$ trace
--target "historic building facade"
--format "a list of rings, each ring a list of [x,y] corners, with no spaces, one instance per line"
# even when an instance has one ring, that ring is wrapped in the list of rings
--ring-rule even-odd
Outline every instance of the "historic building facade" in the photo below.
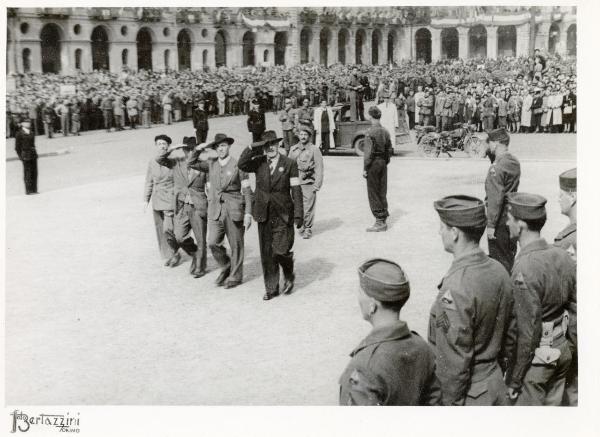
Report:
[[[131,69],[174,70],[213,68],[221,66],[274,65],[290,65],[311,62],[329,65],[336,63],[353,64],[386,64],[408,59],[422,59],[429,63],[440,59],[529,55],[534,48],[563,55],[576,55],[576,11],[574,7],[394,7],[366,8],[269,8],[8,8],[7,73],[48,72],[67,74],[98,69],[120,72],[124,67]]]

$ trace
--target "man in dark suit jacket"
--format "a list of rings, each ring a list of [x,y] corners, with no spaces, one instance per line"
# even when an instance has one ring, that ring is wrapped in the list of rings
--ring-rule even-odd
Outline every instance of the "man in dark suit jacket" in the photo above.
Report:
[[[292,291],[295,279],[292,247],[294,242],[294,221],[298,230],[303,224],[303,201],[298,170],[296,162],[280,154],[278,150],[278,144],[283,138],[277,138],[275,131],[266,131],[259,142],[254,143],[243,151],[239,159],[238,166],[242,171],[256,174],[256,188],[253,215],[258,225],[259,240],[262,266],[266,291],[263,300],[269,300],[279,295],[279,265],[282,268],[285,280],[282,292],[286,294]]]
[[[184,137],[182,144],[171,145],[168,149],[159,154],[156,160],[160,165],[173,169],[174,187],[174,202],[173,209],[175,214],[174,227],[175,238],[181,248],[193,257],[190,269],[191,274],[196,278],[204,276],[206,272],[206,250],[207,210],[208,202],[205,192],[206,174],[188,167],[188,160],[191,152],[196,145],[195,137]],[[186,238],[192,229],[198,246],[190,244],[190,240]],[[176,251],[174,258],[170,264],[172,267],[177,265],[181,257]]]
[[[196,131],[196,137],[197,143],[201,144],[206,142],[207,135],[209,130],[208,115],[205,109],[205,100],[201,100],[194,109],[192,114],[193,122],[194,127]]]
[[[244,242],[244,231],[250,227],[251,221],[252,194],[248,174],[238,169],[237,161],[228,153],[234,140],[223,133],[217,133],[212,143],[202,144],[196,147],[188,162],[189,167],[208,174],[208,226],[209,232],[208,245],[215,259],[223,269],[215,283],[229,289],[241,284],[243,276]],[[204,160],[200,152],[207,148],[216,148],[215,154],[206,156],[208,160]],[[225,248],[222,244],[226,235],[231,251],[231,257],[228,256]]]
[[[252,133],[252,141],[255,142],[259,141],[266,128],[264,112],[260,106],[258,100],[252,99],[250,106],[250,110],[248,113],[248,118],[247,123],[248,131]]]
[[[38,194],[37,189],[37,178],[38,174],[37,165],[37,154],[35,146],[35,136],[31,130],[31,122],[27,119],[21,123],[21,129],[16,132],[15,139],[15,149],[19,159],[23,162],[25,190],[27,195]]]

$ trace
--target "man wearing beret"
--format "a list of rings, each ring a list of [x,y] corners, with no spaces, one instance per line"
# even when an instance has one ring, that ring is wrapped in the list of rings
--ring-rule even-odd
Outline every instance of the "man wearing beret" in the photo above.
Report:
[[[310,125],[300,124],[298,130],[299,142],[290,148],[289,158],[296,161],[298,169],[303,198],[303,206],[304,214],[303,225],[300,229],[300,235],[305,239],[311,239],[316,207],[316,194],[321,188],[323,181],[323,160],[322,155],[318,147],[310,142],[313,132]]]
[[[487,232],[489,256],[501,262],[510,273],[516,252],[516,242],[511,240],[506,223],[506,195],[518,190],[521,172],[519,160],[507,150],[511,139],[505,128],[490,131],[488,135],[485,152],[492,162],[487,175],[485,183],[487,214]]]
[[[339,379],[340,390],[339,405],[357,405],[416,406],[439,405],[440,399],[440,386],[435,373],[435,356],[425,341],[417,334],[409,330],[406,322],[399,319],[400,311],[410,296],[410,285],[401,267],[396,263],[383,259],[370,259],[361,265],[358,270],[359,279],[358,300],[363,319],[369,322],[373,328],[369,335],[350,354],[351,360]]]
[[[445,197],[433,203],[440,218],[440,235],[445,250],[453,255],[453,262],[438,287],[439,292],[431,309],[429,323],[429,342],[434,346],[437,366],[436,373],[440,381],[442,390],[442,404],[447,405],[505,405],[507,400],[502,370],[510,353],[511,343],[506,335],[511,321],[511,285],[508,273],[499,262],[487,257],[478,244],[485,230],[486,220],[484,202],[471,196],[458,195]]]
[[[156,159],[159,164],[173,170],[174,188],[174,202],[173,209],[175,214],[174,225],[174,234],[178,243],[189,255],[193,256],[189,272],[196,278],[204,276],[206,272],[206,253],[207,209],[208,203],[205,188],[207,178],[205,173],[189,168],[187,163],[192,151],[196,145],[195,137],[184,137],[182,144],[172,145],[167,149],[160,153]],[[193,230],[198,248],[185,244],[189,231]],[[169,264],[173,267],[179,263],[180,256],[177,251]]]
[[[297,162],[279,153],[278,147],[281,140],[274,131],[266,131],[259,142],[253,143],[241,153],[238,164],[239,169],[245,172],[256,174],[256,189],[252,214],[258,225],[260,252],[266,292],[262,299],[269,300],[279,295],[279,268],[282,268],[284,277],[283,294],[291,293],[295,282],[293,253],[294,233],[293,224],[299,229],[303,226],[303,204]]]
[[[376,220],[375,224],[371,227],[367,228],[367,232],[379,232],[387,230],[386,220],[389,215],[388,211],[387,194],[387,167],[393,154],[392,144],[389,132],[380,124],[381,112],[377,106],[371,106],[368,112],[371,118],[372,126],[365,132],[364,145],[364,166],[363,177],[367,179],[367,189],[370,208]]]
[[[567,252],[576,263],[577,255],[577,169],[573,168],[562,173],[559,177],[560,192],[559,197],[559,201],[561,213],[569,218],[569,225],[564,229],[554,238],[554,245],[565,249]],[[567,404],[575,407],[578,403],[578,373],[577,346],[576,329],[575,332],[571,332],[570,337],[572,347],[573,359],[572,363],[566,378],[565,394]]]
[[[218,287],[224,285],[227,289],[235,287],[241,283],[243,278],[244,243],[244,231],[251,226],[251,209],[252,203],[249,175],[237,168],[237,161],[228,153],[234,140],[223,133],[217,133],[212,143],[198,145],[192,153],[188,162],[188,167],[208,174],[208,228],[209,232],[208,243],[214,258],[223,269],[215,282]],[[200,152],[207,148],[216,148],[216,155],[210,155],[201,160]],[[231,257],[228,256],[225,248],[222,244],[226,235],[231,251]]]
[[[511,361],[507,378],[509,397],[519,405],[560,405],[563,399],[566,376],[572,361],[572,347],[570,340],[576,338],[576,264],[563,249],[550,245],[539,235],[546,220],[546,199],[539,195],[524,193],[510,193],[508,197],[508,225],[511,236],[518,239],[520,251],[515,261],[511,276],[516,320],[516,349]]]

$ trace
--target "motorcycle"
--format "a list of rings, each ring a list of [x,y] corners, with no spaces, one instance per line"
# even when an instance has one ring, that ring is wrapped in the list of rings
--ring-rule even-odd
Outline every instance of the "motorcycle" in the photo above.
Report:
[[[417,142],[419,153],[424,156],[430,156],[437,157],[442,153],[452,157],[450,152],[463,151],[471,157],[482,157],[482,144],[481,140],[475,133],[476,126],[464,123],[457,123],[452,131],[443,131],[438,133],[429,129],[429,132],[424,131],[420,137],[417,131]],[[435,129],[432,125],[430,128]]]

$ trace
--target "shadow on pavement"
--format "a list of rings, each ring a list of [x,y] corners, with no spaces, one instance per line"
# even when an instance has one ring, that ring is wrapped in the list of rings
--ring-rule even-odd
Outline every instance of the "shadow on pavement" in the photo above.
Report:
[[[304,262],[296,263],[295,270],[296,279],[295,288],[296,291],[311,284],[312,282],[326,279],[330,276],[336,264],[331,263],[327,259],[318,257]]]
[[[344,223],[341,219],[336,217],[337,218],[333,218],[316,222],[314,228],[313,232],[313,236],[318,235],[322,233],[336,229]]]

